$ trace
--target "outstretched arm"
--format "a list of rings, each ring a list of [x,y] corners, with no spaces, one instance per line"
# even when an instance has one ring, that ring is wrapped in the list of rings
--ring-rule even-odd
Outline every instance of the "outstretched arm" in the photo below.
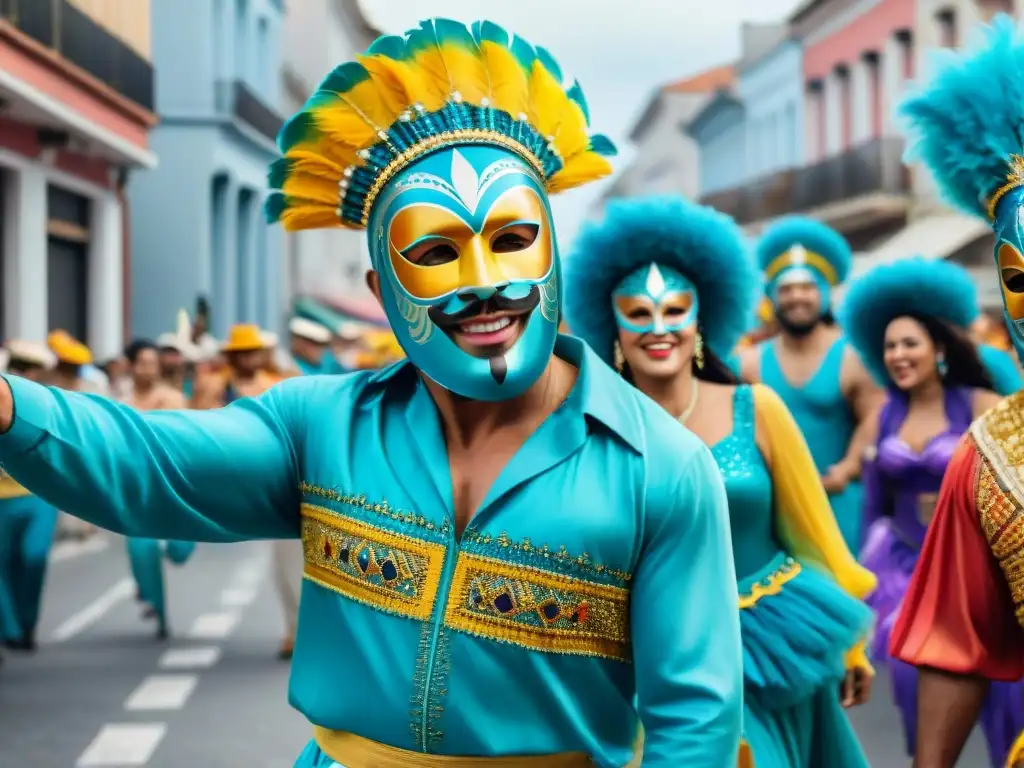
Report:
[[[892,656],[919,667],[916,768],[949,768],[954,765],[978,716],[990,679],[1014,681],[1024,675],[1024,659],[1019,652],[1024,642],[1009,591],[979,523],[975,484],[984,467],[972,440],[964,439],[946,470],[933,519],[890,640]]]
[[[742,662],[738,599],[731,547],[727,502],[720,473],[709,451],[702,446],[687,461],[681,479],[667,487],[649,489],[644,547],[632,590],[631,624],[640,718],[645,730],[643,766],[650,768],[719,768],[736,765],[741,732],[742,690]]]
[[[879,421],[879,413],[885,401],[885,392],[871,376],[857,354],[848,346],[841,373],[841,384],[845,398],[855,417],[857,425],[851,437],[847,452],[841,462],[847,479],[855,479],[860,475],[863,455],[876,440]]]
[[[52,389],[13,376],[0,383],[0,461],[4,470],[32,492],[61,509],[97,525],[129,536],[196,541],[227,541],[248,538],[290,538],[299,534],[298,511],[297,439],[301,434],[307,393],[300,380],[226,409],[204,412],[169,411],[142,413],[112,400]]]

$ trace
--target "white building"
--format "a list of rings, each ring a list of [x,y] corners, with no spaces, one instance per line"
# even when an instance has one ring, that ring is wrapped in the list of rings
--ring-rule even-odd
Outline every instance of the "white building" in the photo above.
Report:
[[[355,55],[364,51],[380,34],[367,20],[357,0],[301,0],[289,3],[284,32],[283,99],[286,113],[290,115],[299,110],[318,84],[335,66],[353,60]],[[369,294],[363,277],[369,265],[365,233],[340,228],[310,231],[288,235],[286,247],[286,274],[281,277],[289,287],[289,294],[327,298],[360,298]]]

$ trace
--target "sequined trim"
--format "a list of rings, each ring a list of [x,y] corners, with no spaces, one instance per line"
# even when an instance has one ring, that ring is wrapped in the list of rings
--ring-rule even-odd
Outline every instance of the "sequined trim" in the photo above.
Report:
[[[434,642],[434,622],[428,622],[423,625],[420,635],[413,681],[413,690],[410,700],[411,730],[414,743],[425,752],[435,751],[444,734],[439,726],[444,710],[444,701],[447,696],[447,682],[451,664],[451,648],[448,628],[441,626]]]
[[[304,503],[302,507],[302,537],[305,561],[304,578],[363,604],[393,614],[423,621],[430,619],[438,591],[445,554],[445,546],[394,533],[347,517],[325,508]]]
[[[802,569],[801,565],[792,558],[787,558],[781,566],[759,582],[754,583],[746,594],[739,594],[739,609],[748,609],[754,607],[759,600],[767,596],[780,594],[784,585],[799,575]]]
[[[625,589],[461,552],[456,564],[445,619],[447,627],[489,639],[504,642],[539,651],[600,657],[627,662],[631,661],[629,635],[629,591]]]
[[[441,534],[447,534],[449,529],[448,519],[437,525],[423,516],[407,511],[398,509],[386,501],[376,502],[371,501],[363,494],[351,494],[317,485],[303,482],[298,486],[301,492],[340,504],[347,505],[363,512],[368,513],[410,526],[422,528],[428,531],[435,531]]]
[[[981,525],[991,550],[1002,570],[1016,608],[1016,615],[1019,622],[1024,626],[1024,511],[1001,486],[988,461],[982,461],[979,471],[976,488],[976,503]]]
[[[588,553],[584,552],[580,555],[572,555],[564,545],[555,550],[546,544],[537,546],[528,538],[518,541],[513,540],[504,531],[496,536],[470,528],[465,531],[463,538],[463,546],[478,549],[481,556],[486,556],[492,552],[504,560],[516,559],[519,565],[535,567],[544,570],[555,569],[580,575],[597,577],[601,582],[623,587],[627,586],[632,577],[630,573],[612,568],[592,561]]]
[[[1013,496],[1018,504],[1024,506],[1024,478],[1021,473],[1024,466],[1024,392],[1020,392],[1004,399],[984,414],[972,424],[971,433],[980,452],[990,464],[1002,487]]]

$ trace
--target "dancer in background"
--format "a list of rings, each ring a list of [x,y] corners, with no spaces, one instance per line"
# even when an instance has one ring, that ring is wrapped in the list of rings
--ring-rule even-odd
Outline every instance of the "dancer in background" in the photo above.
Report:
[[[75,339],[64,330],[57,330],[50,333],[47,338],[47,346],[56,357],[57,365],[48,377],[48,382],[52,385],[68,391],[107,395],[110,391],[99,383],[95,377],[86,377],[85,368],[92,365],[93,357],[91,350],[83,343]]]
[[[266,369],[268,353],[266,343],[267,339],[256,325],[241,324],[230,327],[227,341],[221,346],[221,352],[226,362],[227,370],[220,375],[202,378],[197,384],[192,407],[199,410],[205,410],[223,407],[242,397],[254,397],[264,392],[281,379],[277,375],[269,373]]]
[[[98,523],[134,535],[220,541],[302,537],[306,564],[289,699],[314,725],[314,737],[295,766],[456,765],[459,760],[521,768],[612,768],[629,763],[640,720],[646,725],[645,768],[723,768],[737,761],[742,711],[740,630],[724,486],[708,449],[649,399],[622,381],[579,339],[558,335],[563,281],[548,196],[611,174],[612,143],[588,130],[587,105],[578,85],[562,86],[563,73],[549,53],[487,21],[472,26],[438,18],[374,43],[367,55],[337,68],[283,130],[270,179],[269,217],[292,231],[341,225],[366,231],[373,269],[367,278],[409,360],[375,373],[299,377],[215,411],[142,414],[115,402],[47,389],[13,376],[0,382],[0,460],[19,481]]]
[[[916,768],[952,768],[989,696],[991,681],[1015,682],[1024,675],[1024,453],[1020,448],[1024,422],[1024,392],[1009,396],[976,420],[950,460],[925,542],[892,634],[892,655],[918,668]],[[1024,36],[1011,18],[1001,15],[962,51],[949,52],[939,61],[930,84],[911,93],[900,109],[909,124],[911,157],[925,163],[947,200],[971,214],[989,218],[995,234],[994,259],[1008,330],[1018,356],[1024,355],[1024,111],[1020,78],[1024,63]],[[1007,764],[1015,763],[1022,755],[1012,754]]]
[[[999,401],[975,346],[964,330],[978,313],[976,293],[971,275],[961,266],[948,262],[911,258],[873,269],[852,283],[843,305],[842,322],[849,339],[876,378],[886,383],[889,395],[880,413],[876,447],[864,468],[864,519],[866,539],[860,562],[876,574],[879,584],[867,602],[877,613],[877,628],[873,643],[875,660],[887,664],[890,634],[935,509],[938,491],[951,456],[974,418]],[[1024,687],[1004,683],[993,687],[980,718],[993,766],[1000,766],[1024,719]],[[913,756],[917,730],[916,669],[898,660],[890,661],[894,698],[901,714],[908,754]]]
[[[0,623],[4,626],[0,635],[9,649],[30,652],[36,649],[36,632],[49,556],[56,531],[58,514],[55,508],[20,485],[0,467],[0,594]],[[35,382],[46,382],[57,364],[57,357],[43,344],[19,340],[10,340],[3,346],[8,355],[7,372]]]
[[[780,333],[774,338],[740,352],[742,376],[748,381],[761,381],[778,393],[795,419],[810,448],[847,546],[856,553],[861,541],[861,491],[859,479],[863,451],[871,442],[878,407],[882,404],[882,392],[834,323],[830,292],[846,279],[852,259],[849,245],[839,233],[815,220],[801,217],[787,217],[768,227],[757,243],[756,250]]]
[[[128,537],[127,544],[130,568],[136,583],[138,600],[146,606],[143,617],[157,620],[157,639],[167,639],[169,635],[163,564],[165,558],[174,565],[183,565],[191,556],[196,545],[192,542],[168,541],[146,538]],[[176,410],[187,408],[185,394],[166,383],[161,376],[160,351],[156,344],[145,340],[135,340],[125,351],[125,357],[129,362],[132,381],[132,393],[125,403],[141,411]]]
[[[306,375],[324,373],[326,360],[331,340],[331,332],[323,325],[301,317],[293,317],[289,323],[289,329],[291,341],[291,355],[302,374]]]
[[[722,362],[719,351],[733,349],[753,312],[758,283],[756,266],[735,223],[723,214],[673,197],[610,202],[603,221],[582,229],[566,271],[568,326],[636,386],[708,444],[726,482],[744,649],[745,712],[744,731],[757,768],[867,768],[868,764],[842,707],[862,703],[869,697],[872,672],[862,649],[872,616],[860,600],[874,587],[874,577],[859,566],[844,543],[806,445],[788,411],[775,393],[762,385],[742,385]]]

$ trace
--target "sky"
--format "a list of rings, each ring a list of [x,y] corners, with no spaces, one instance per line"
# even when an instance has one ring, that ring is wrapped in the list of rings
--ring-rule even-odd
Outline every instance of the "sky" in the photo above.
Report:
[[[617,170],[627,166],[633,153],[627,139],[634,122],[660,85],[684,78],[708,68],[734,60],[739,54],[739,28],[742,21],[774,21],[784,19],[801,0],[429,0],[360,0],[368,20],[385,33],[401,33],[413,27],[425,16],[447,17],[468,23],[484,17],[551,51],[565,71],[579,79],[590,105],[592,130],[610,136],[618,146],[621,154],[612,160]],[[560,246],[564,251],[606,182],[600,182],[554,196],[552,204]]]

